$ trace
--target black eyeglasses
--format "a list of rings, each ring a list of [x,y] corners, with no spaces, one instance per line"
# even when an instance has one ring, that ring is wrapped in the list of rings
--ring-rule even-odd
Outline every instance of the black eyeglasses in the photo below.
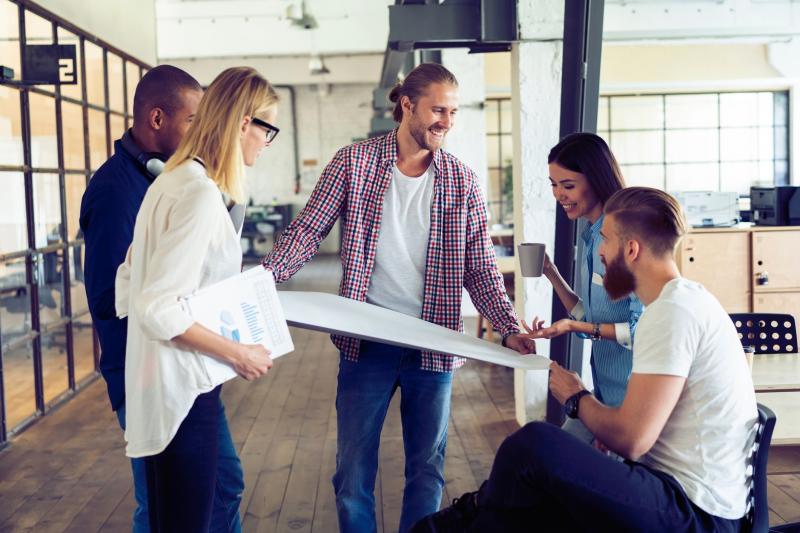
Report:
[[[255,117],[252,117],[251,119],[253,123],[265,129],[267,134],[266,142],[271,143],[280,131],[278,128],[265,121]]]

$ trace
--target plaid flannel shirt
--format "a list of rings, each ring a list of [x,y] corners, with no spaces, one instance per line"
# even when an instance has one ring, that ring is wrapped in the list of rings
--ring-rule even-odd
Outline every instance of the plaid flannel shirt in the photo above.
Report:
[[[397,160],[396,130],[386,135],[356,143],[339,150],[323,172],[307,204],[281,235],[272,251],[263,261],[263,266],[272,271],[277,283],[286,281],[312,258],[338,218],[341,219],[342,244],[341,248],[342,276],[339,295],[360,301],[366,300],[374,264],[385,193],[392,179],[394,166]],[[437,150],[433,159],[435,173],[421,319],[458,331],[464,331],[461,315],[462,286],[466,288],[477,308],[504,337],[519,331],[516,315],[506,293],[502,277],[497,268],[493,245],[488,234],[485,204],[473,171],[449,153]],[[451,371],[465,363],[463,358],[441,353],[423,351],[422,369],[442,372]],[[331,339],[349,361],[357,361],[360,347],[359,339],[334,335]]]

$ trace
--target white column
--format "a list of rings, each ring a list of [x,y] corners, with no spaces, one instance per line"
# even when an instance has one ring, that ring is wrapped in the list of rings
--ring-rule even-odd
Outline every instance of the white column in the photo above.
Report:
[[[516,242],[544,242],[552,256],[555,226],[555,204],[548,179],[547,158],[550,148],[559,141],[559,133],[564,3],[556,0],[521,0],[518,5],[520,25],[520,41],[512,48],[512,98],[514,169],[514,218]],[[515,370],[515,400],[517,420],[521,425],[529,421],[544,419],[546,412],[547,372]],[[522,278],[518,270],[515,277],[517,312],[527,320],[537,315],[549,323],[552,303],[552,287],[545,278],[531,279]],[[549,341],[537,341],[537,350],[539,354],[549,355]]]
[[[454,127],[447,135],[444,148],[457,157],[477,173],[479,183],[486,195],[487,179],[486,130],[485,112],[483,108],[485,100],[484,60],[482,54],[468,54],[467,49],[444,49],[442,53],[442,64],[455,75],[459,83],[459,108]]]

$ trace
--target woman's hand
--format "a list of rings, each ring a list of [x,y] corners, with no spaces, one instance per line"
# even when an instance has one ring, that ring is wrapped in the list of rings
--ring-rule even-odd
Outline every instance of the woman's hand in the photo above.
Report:
[[[233,369],[243,378],[250,381],[265,375],[272,366],[273,362],[269,356],[271,352],[263,346],[259,344],[240,344],[237,356],[233,362]]]
[[[523,327],[527,333],[526,337],[534,339],[541,338],[550,339],[574,331],[574,327],[575,321],[570,319],[562,319],[547,327],[543,327],[544,320],[539,320],[538,316],[533,319],[531,326],[529,326],[522,320]]]
[[[543,273],[548,279],[552,276],[558,273],[558,269],[554,264],[547,253],[545,253],[543,268]]]

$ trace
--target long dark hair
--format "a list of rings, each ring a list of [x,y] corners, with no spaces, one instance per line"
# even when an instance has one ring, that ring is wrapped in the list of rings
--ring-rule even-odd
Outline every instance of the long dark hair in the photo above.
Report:
[[[594,134],[581,132],[568,135],[552,148],[548,156],[548,164],[555,163],[568,170],[583,174],[601,203],[605,204],[612,195],[626,186],[617,162],[615,158],[605,141],[600,137]]]

